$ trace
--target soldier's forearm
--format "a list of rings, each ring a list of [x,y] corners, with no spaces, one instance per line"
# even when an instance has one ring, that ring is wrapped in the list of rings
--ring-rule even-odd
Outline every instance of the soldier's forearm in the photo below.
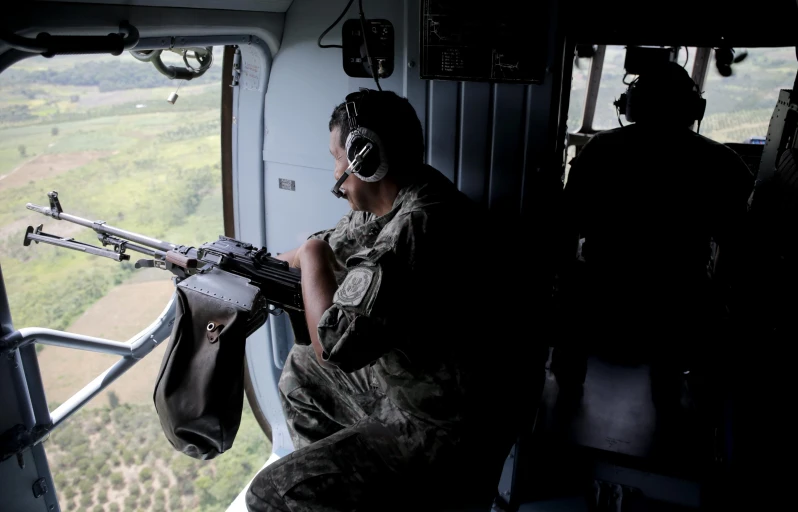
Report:
[[[306,318],[312,345],[317,358],[321,365],[328,368],[334,367],[324,361],[322,357],[323,350],[319,340],[317,327],[324,312],[332,306],[333,297],[337,288],[337,284],[334,273],[334,265],[335,259],[328,243],[312,240],[305,243],[299,254],[302,275],[301,279]]]

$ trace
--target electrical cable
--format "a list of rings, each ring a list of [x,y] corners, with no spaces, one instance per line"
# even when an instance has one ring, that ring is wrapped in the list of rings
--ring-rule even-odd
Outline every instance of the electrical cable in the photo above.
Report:
[[[342,48],[342,45],[322,45],[321,42],[324,36],[338,24],[348,11],[354,1],[355,0],[349,0],[346,6],[338,17],[318,38],[317,43],[320,48]]]
[[[362,5],[362,0],[359,0],[359,10],[361,29],[363,37],[367,61],[368,61],[372,76],[376,84],[378,90],[382,91],[381,87],[379,83],[379,72],[374,67],[369,52],[365,26],[365,20],[364,13]]]

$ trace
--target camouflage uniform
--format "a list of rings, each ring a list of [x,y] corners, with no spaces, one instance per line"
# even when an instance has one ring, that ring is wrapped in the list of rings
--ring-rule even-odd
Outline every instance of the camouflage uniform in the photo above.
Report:
[[[512,443],[512,429],[486,418],[489,406],[501,406],[497,397],[507,396],[506,381],[498,378],[510,369],[492,364],[476,344],[483,341],[485,321],[474,314],[489,280],[477,278],[481,265],[466,252],[468,237],[479,236],[480,215],[473,204],[438,172],[425,166],[417,180],[400,191],[390,212],[379,218],[365,212],[349,212],[334,228],[311,236],[328,242],[345,271],[336,276],[339,284],[332,306],[323,315],[317,328],[325,360],[338,368],[331,370],[319,365],[311,346],[294,346],[284,366],[279,385],[284,408],[296,451],[266,468],[255,479],[246,497],[249,511],[278,510],[282,511],[373,510],[403,509],[402,498],[413,498],[413,510],[420,510],[423,483],[436,483],[436,494],[448,502],[465,490],[495,489],[496,481],[474,469],[482,463],[494,478]],[[456,494],[441,494],[447,483],[460,486]]]

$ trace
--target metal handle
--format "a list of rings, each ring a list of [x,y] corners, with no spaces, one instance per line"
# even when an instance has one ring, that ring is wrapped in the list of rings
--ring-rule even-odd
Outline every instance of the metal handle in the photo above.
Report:
[[[133,49],[139,42],[139,31],[125,20],[120,25],[118,33],[112,33],[105,36],[72,36],[54,35],[44,32],[39,34],[33,39],[20,36],[10,31],[0,28],[0,40],[17,50],[29,53],[38,53],[45,57],[50,57],[61,54],[98,54],[109,53],[113,55],[120,55],[123,51]]]

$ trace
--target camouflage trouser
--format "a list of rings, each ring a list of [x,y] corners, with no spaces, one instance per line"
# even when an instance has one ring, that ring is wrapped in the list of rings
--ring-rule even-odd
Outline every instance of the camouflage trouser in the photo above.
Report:
[[[376,387],[370,366],[349,374],[320,367],[311,346],[294,346],[286,362],[279,384],[283,405],[296,450],[289,455],[273,463],[256,476],[247,494],[246,505],[251,512],[274,511],[369,511],[402,510],[402,499],[416,499],[414,510],[419,510],[420,490],[424,482],[429,482],[437,472],[437,479],[443,466],[452,467],[460,451],[447,431],[422,421],[399,408]]]

